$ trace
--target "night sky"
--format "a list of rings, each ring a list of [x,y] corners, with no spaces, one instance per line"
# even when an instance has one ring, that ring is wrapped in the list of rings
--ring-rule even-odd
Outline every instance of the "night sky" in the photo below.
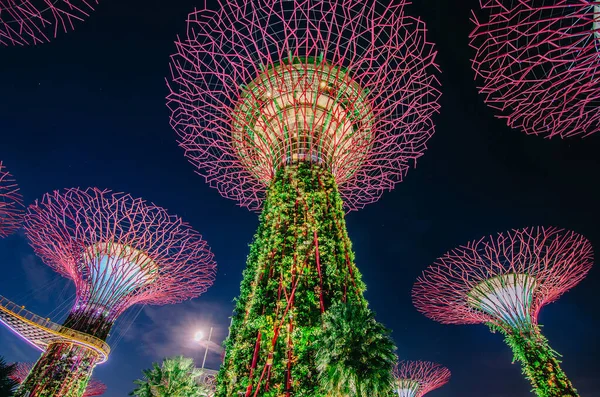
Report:
[[[0,157],[18,181],[27,204],[54,189],[95,186],[129,193],[149,200],[177,214],[203,234],[214,251],[219,268],[215,285],[200,298],[177,306],[131,308],[114,330],[110,340],[114,350],[107,364],[97,367],[94,375],[108,385],[107,397],[123,397],[134,388],[133,380],[141,376],[141,370],[164,357],[179,354],[192,356],[200,366],[204,350],[192,341],[195,330],[212,326],[218,343],[225,338],[231,312],[258,217],[207,186],[184,157],[169,123],[165,79],[176,36],[185,32],[185,16],[204,0],[102,0],[95,13],[75,30],[39,47],[0,48]],[[443,326],[419,314],[411,303],[410,290],[420,272],[446,251],[474,239],[508,229],[536,225],[559,226],[580,232],[600,250],[600,183],[600,134],[584,139],[550,140],[511,130],[485,106],[476,91],[469,59],[474,53],[468,46],[470,10],[479,0],[418,0],[409,12],[426,20],[430,40],[437,44],[443,93],[441,113],[435,118],[436,132],[426,152],[405,180],[378,202],[346,217],[360,271],[368,287],[367,297],[379,320],[391,329],[402,359],[436,361],[453,371],[450,383],[430,395],[437,397],[530,397],[530,387],[500,335],[490,333],[484,325]],[[540,321],[552,347],[564,355],[563,367],[583,397],[600,396],[599,292],[600,268],[594,268],[584,281],[541,312]],[[34,255],[22,231],[0,241],[0,294],[40,314],[61,322],[72,302],[74,291],[72,283],[55,274]],[[10,361],[35,361],[40,353],[2,327],[0,331],[0,354]],[[207,366],[217,368],[220,354],[215,344]]]

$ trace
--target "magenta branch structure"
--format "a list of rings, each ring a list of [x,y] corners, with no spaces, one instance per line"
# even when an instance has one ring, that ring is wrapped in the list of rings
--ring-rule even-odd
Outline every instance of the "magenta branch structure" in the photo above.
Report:
[[[400,361],[394,371],[395,382],[395,391],[399,397],[421,397],[434,390],[443,386],[450,380],[451,374],[450,370],[437,363],[422,361]]]
[[[427,41],[425,23],[406,14],[407,0],[385,2],[354,0],[220,0],[214,10],[202,9],[189,14],[186,36],[176,42],[177,52],[172,56],[167,103],[172,113],[171,120],[185,154],[201,176],[222,195],[251,210],[262,210],[260,224],[252,246],[226,346],[225,362],[219,374],[216,397],[272,395],[323,397],[331,392],[324,387],[324,371],[317,370],[315,362],[317,343],[306,345],[323,323],[322,314],[338,301],[366,308],[364,289],[346,229],[344,211],[357,210],[379,199],[383,192],[394,188],[424,151],[434,129],[432,118],[439,108],[439,90],[433,45]]]
[[[475,27],[470,36],[472,47],[477,51],[471,63],[480,84],[479,90],[488,105],[496,110],[499,117],[505,120],[510,127],[523,130],[525,133],[550,137],[588,136],[600,130],[600,6],[597,0],[520,0],[516,1],[494,0],[480,0],[481,11],[473,16]]]
[[[541,333],[538,323],[538,314],[543,306],[558,299],[563,293],[578,284],[588,273],[593,263],[593,253],[591,245],[587,239],[577,233],[553,227],[533,227],[510,231],[471,242],[447,253],[426,270],[413,287],[413,302],[417,309],[428,317],[444,324],[471,324],[486,323],[503,334],[513,350],[516,360],[521,362],[524,374],[531,382],[538,397],[577,396],[576,391],[560,367],[557,356]]]
[[[20,194],[18,186],[12,176],[7,170],[2,161],[0,161],[0,237],[6,237],[14,232],[21,227],[25,211],[24,208],[22,195]]]
[[[284,0],[247,2],[240,0],[220,0],[219,11],[201,10],[188,15],[187,37],[176,43],[177,53],[172,56],[168,105],[172,112],[171,122],[189,159],[205,179],[223,195],[252,210],[258,210],[278,169],[295,162],[306,162],[324,167],[333,174],[348,210],[356,210],[379,199],[383,191],[390,190],[403,179],[411,163],[422,155],[434,130],[432,116],[439,111],[439,82],[430,69],[436,68],[434,46],[426,41],[424,23],[405,14],[405,0],[393,1],[388,5],[354,0]]]
[[[101,396],[106,392],[107,388],[105,384],[98,380],[92,378],[89,382],[82,397],[90,397]],[[10,377],[19,384],[23,382],[31,371],[34,365],[33,363],[17,363],[16,369]]]
[[[73,30],[76,24],[89,16],[98,0],[0,0],[0,46],[40,44],[48,41],[60,32],[67,32]]]
[[[213,283],[216,268],[211,251],[202,237],[179,218],[169,214],[162,208],[125,194],[91,188],[86,190],[68,189],[47,194],[30,206],[25,221],[26,233],[35,252],[49,266],[75,283],[76,297],[74,306],[60,330],[50,327],[61,339],[51,342],[17,392],[17,396],[45,397],[54,396],[82,397],[95,364],[105,360],[98,352],[97,346],[106,339],[113,324],[124,311],[135,304],[170,304],[199,296]],[[63,335],[74,335],[69,341]]]

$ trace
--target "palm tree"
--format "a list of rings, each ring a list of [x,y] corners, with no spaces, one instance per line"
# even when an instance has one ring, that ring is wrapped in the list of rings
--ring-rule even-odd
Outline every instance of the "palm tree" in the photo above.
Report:
[[[129,395],[139,397],[202,397],[208,395],[208,391],[202,386],[198,384],[197,379],[202,373],[202,370],[196,368],[192,359],[181,356],[170,358],[166,358],[160,367],[157,363],[153,363],[153,368],[148,370],[143,370],[144,378],[134,382],[138,387]]]
[[[332,397],[389,397],[393,392],[393,368],[397,358],[394,353],[396,348],[386,328],[375,320],[373,312],[365,307],[343,303],[336,303],[323,315],[323,328],[317,340],[317,347],[316,359],[320,385],[324,395]]]
[[[8,365],[4,359],[5,358],[0,357],[0,397],[9,397],[13,396],[14,389],[18,386],[18,382],[14,381],[11,376],[16,369],[16,364],[12,364]]]

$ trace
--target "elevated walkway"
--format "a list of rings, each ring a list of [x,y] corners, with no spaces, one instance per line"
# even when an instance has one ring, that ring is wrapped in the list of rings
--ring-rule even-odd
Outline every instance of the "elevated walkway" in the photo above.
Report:
[[[41,317],[12,302],[4,297],[0,295],[0,321],[16,334],[40,350],[44,351],[49,344],[59,342],[76,344],[88,348],[97,352],[100,358],[97,364],[101,364],[107,361],[110,351],[109,345],[105,342],[97,338],[87,334],[64,327],[49,320]]]

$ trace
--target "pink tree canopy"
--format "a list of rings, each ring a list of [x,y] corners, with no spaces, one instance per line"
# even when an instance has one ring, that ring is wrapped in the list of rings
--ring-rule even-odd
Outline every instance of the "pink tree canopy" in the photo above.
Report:
[[[25,223],[26,233],[35,252],[45,263],[64,276],[73,280],[76,285],[78,306],[96,306],[109,311],[108,317],[113,319],[130,306],[138,303],[151,304],[169,304],[199,296],[213,283],[216,267],[211,251],[200,235],[178,217],[168,214],[166,210],[129,195],[95,188],[85,190],[71,189],[49,193],[29,207]]]
[[[590,135],[600,130],[600,4],[595,0],[518,0],[513,1],[495,0],[480,0],[481,12],[472,19],[476,27],[471,34],[471,46],[477,51],[471,64],[481,84],[479,88],[489,106],[497,110],[500,118],[505,119],[510,127],[520,129],[529,134],[566,137]]]
[[[0,162],[0,237],[6,237],[21,227],[24,211],[23,200],[16,183],[12,176],[6,169],[1,160]]]
[[[451,374],[450,370],[437,363],[422,361],[400,361],[394,370],[394,376],[396,380],[397,387],[415,391],[414,397],[421,397],[430,392],[445,385],[450,380]]]
[[[492,323],[503,327],[508,325],[515,327],[536,325],[539,311],[544,305],[557,299],[565,292],[580,282],[587,274],[593,263],[593,250],[589,241],[578,233],[552,227],[531,227],[510,231],[471,242],[447,253],[426,269],[414,285],[412,293],[414,304],[418,310],[431,319],[446,324],[459,324]]]
[[[383,4],[373,1],[351,0],[220,0],[217,10],[202,9],[189,14],[186,37],[176,42],[177,51],[171,58],[168,105],[172,113],[171,123],[188,158],[211,186],[216,187],[223,196],[239,201],[240,205],[255,210],[260,208],[267,186],[285,157],[320,162],[333,172],[348,210],[355,210],[377,200],[385,190],[390,190],[401,181],[412,163],[424,153],[428,140],[434,132],[432,117],[439,109],[439,83],[434,73],[437,69],[433,45],[427,41],[425,23],[406,14],[407,0],[396,0]]]
[[[105,384],[100,381],[96,379],[91,379],[89,382],[83,395],[83,397],[90,397],[101,396],[106,392],[107,388]],[[11,374],[10,378],[16,382],[21,383],[25,380],[31,371],[33,367],[33,363],[17,363],[16,370]]]
[[[73,30],[76,23],[87,17],[99,0],[0,0],[0,46],[37,44],[49,41],[61,31],[67,32]]]

